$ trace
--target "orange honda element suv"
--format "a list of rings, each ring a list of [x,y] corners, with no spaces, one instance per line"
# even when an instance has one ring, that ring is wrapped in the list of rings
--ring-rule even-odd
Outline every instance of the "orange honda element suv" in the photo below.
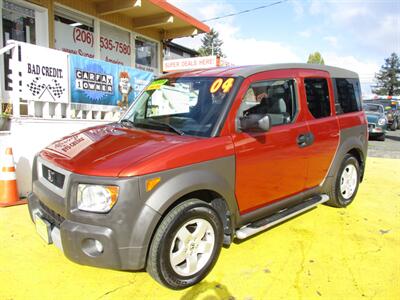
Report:
[[[323,203],[336,207],[345,207],[353,201],[364,173],[367,148],[367,123],[361,106],[359,76],[351,71],[327,66],[304,64],[280,64],[274,65],[217,68],[176,73],[160,77],[148,85],[118,122],[86,129],[54,142],[39,153],[35,159],[33,173],[33,189],[29,197],[29,210],[38,232],[46,241],[59,247],[70,260],[85,265],[125,270],[137,270],[145,268],[156,281],[172,289],[182,289],[201,281],[212,269],[218,258],[222,245],[229,245],[233,239],[244,239]]]

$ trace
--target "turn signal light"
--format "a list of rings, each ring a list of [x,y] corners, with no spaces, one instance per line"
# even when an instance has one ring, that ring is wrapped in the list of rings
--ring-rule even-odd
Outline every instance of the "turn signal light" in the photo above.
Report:
[[[156,186],[161,180],[160,176],[155,178],[147,179],[146,182],[146,192],[149,192],[155,188],[153,187],[157,187]]]

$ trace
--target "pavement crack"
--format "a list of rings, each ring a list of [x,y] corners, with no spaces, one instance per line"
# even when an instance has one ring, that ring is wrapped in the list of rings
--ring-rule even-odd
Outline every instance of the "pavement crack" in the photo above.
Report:
[[[100,299],[104,298],[104,297],[117,291],[128,286],[132,285],[135,282],[130,281],[128,284],[122,285],[115,288],[105,293],[99,297],[98,296],[97,300]]]

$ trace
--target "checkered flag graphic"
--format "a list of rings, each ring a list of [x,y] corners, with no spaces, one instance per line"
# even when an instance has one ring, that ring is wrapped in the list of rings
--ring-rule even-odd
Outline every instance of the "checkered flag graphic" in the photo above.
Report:
[[[38,77],[36,77],[31,83],[27,84],[27,86],[31,92],[33,96],[36,96],[40,94],[46,87],[46,85],[44,84],[39,84],[38,82],[40,78]]]
[[[48,88],[52,93],[55,97],[60,98],[63,94],[65,92],[65,88],[63,88],[59,82],[55,79],[53,79],[54,84],[53,86],[49,85],[48,84]]]

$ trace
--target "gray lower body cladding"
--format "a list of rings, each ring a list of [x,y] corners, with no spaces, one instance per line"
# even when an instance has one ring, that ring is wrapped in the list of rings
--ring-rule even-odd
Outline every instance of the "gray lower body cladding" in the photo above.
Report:
[[[235,166],[234,156],[230,156],[184,167],[132,178],[121,178],[85,176],[69,172],[65,183],[66,187],[63,191],[52,187],[36,169],[43,164],[59,172],[65,171],[39,158],[40,164],[34,163],[32,192],[28,198],[29,210],[32,218],[34,213],[38,213],[41,217],[50,223],[52,227],[56,226],[60,232],[62,248],[66,257],[76,263],[107,268],[127,270],[139,270],[145,267],[148,249],[154,232],[163,214],[183,196],[201,190],[212,190],[225,199],[230,199],[229,203],[236,206],[228,209],[237,210],[236,201],[234,194]],[[76,195],[78,183],[120,186],[118,200],[109,213],[97,213],[81,211],[77,207]],[[92,255],[85,250],[89,240],[97,240],[102,244],[104,249],[101,254]],[[145,189],[146,179],[160,177],[161,181],[154,190],[148,193]]]
[[[161,215],[140,200],[138,188],[138,177],[125,179],[84,176],[71,173],[68,183],[69,187],[65,198],[60,196],[56,193],[41,183],[34,171],[33,191],[28,198],[28,202],[30,214],[37,213],[53,226],[57,227],[60,231],[62,246],[65,256],[76,263],[107,268],[129,270],[138,270],[145,267],[147,251],[153,232],[157,225]],[[76,204],[76,190],[78,183],[116,185],[120,187],[118,201],[110,212],[105,214],[86,212],[78,210]],[[104,249],[101,254],[92,255],[84,250],[89,240],[97,240],[102,244]]]

